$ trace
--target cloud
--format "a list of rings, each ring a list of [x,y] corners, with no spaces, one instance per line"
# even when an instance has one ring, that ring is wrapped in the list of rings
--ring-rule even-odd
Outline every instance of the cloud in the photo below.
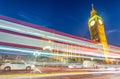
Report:
[[[116,29],[112,29],[114,30],[109,30],[105,32],[108,34],[115,33],[116,32],[120,32],[120,30]]]

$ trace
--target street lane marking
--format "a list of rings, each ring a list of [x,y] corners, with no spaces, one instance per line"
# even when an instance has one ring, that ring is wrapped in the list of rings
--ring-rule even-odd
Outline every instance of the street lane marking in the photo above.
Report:
[[[0,75],[1,77],[5,77],[6,75],[6,77],[19,78],[26,78],[33,77],[31,78],[40,77],[38,78],[43,77],[50,77],[63,76],[77,75],[81,75],[92,74],[107,74],[116,73],[120,73],[120,71],[107,71],[105,72],[65,72],[57,73],[53,73],[45,74],[47,73],[37,74],[31,74],[33,73],[27,74],[18,74],[4,75]]]

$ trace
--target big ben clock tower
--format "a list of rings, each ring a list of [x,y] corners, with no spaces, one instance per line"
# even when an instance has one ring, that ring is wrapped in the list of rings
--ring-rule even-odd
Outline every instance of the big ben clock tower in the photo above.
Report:
[[[108,52],[109,54],[108,50],[108,46],[106,38],[106,35],[104,29],[103,19],[99,16],[97,14],[96,9],[95,11],[94,7],[92,3],[92,9],[90,15],[90,17],[88,21],[88,25],[90,33],[90,37],[92,41],[93,39],[93,41],[101,43],[103,48],[105,60],[108,64]]]

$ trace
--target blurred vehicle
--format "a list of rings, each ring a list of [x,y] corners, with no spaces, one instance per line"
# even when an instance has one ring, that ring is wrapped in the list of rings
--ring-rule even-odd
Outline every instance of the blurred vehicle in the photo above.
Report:
[[[83,61],[83,67],[88,68],[93,68],[97,66],[97,63],[93,61],[92,61],[87,60]]]
[[[35,66],[35,65],[28,64],[24,62],[11,62],[9,63],[5,63],[0,66],[0,70],[8,71],[13,70],[24,70],[29,71],[34,70]]]
[[[86,60],[81,63],[73,63],[69,65],[68,64],[68,68],[82,68],[86,69],[87,68],[92,69],[96,69],[100,66],[96,63],[97,62]]]
[[[80,64],[75,64],[77,63],[68,65],[68,68],[80,68],[84,67]]]

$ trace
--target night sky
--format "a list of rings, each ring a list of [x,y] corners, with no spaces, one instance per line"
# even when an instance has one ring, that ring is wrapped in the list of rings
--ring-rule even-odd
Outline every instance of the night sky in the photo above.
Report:
[[[0,15],[2,15],[20,20],[31,23],[39,25],[43,27],[44,27],[56,30],[62,32],[85,38],[90,39],[88,27],[87,23],[90,15],[91,8],[91,4],[93,3],[95,8],[99,15],[103,18],[105,26],[105,28],[107,39],[109,44],[117,46],[120,46],[120,0],[0,0]]]

